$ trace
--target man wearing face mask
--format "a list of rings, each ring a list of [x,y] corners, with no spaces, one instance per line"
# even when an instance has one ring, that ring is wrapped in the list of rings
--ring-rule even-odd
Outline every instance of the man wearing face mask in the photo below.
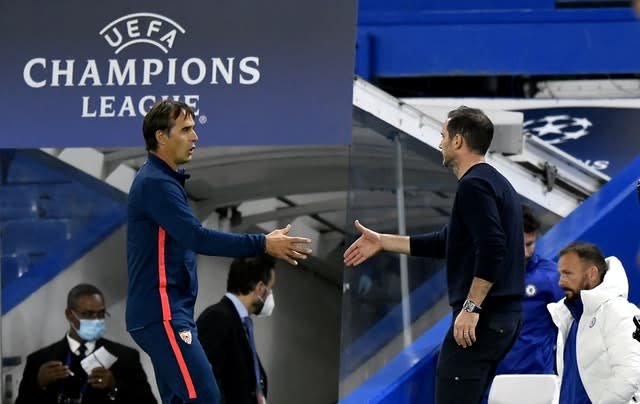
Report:
[[[275,283],[274,259],[266,254],[256,257],[235,259],[230,266],[227,283],[227,292],[220,302],[204,310],[197,320],[199,339],[211,364],[222,395],[222,403],[231,404],[261,404],[266,402],[267,392],[267,378],[255,348],[251,315],[261,316],[270,316],[275,305],[273,290]]]
[[[55,403],[72,404],[140,403],[144,404],[157,402],[152,393],[145,373],[140,363],[138,351],[104,338],[106,310],[102,292],[93,285],[79,284],[71,289],[68,295],[65,316],[69,324],[69,330],[62,340],[30,354],[27,359],[17,398],[15,404],[51,404]],[[109,369],[100,366],[93,368],[87,375],[80,361],[102,347],[118,359]]]

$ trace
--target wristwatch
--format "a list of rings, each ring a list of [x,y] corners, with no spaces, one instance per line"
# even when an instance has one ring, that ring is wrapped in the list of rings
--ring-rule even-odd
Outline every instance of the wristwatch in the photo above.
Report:
[[[468,299],[467,298],[463,304],[462,309],[463,310],[470,313],[480,313],[482,309],[481,307],[475,304],[472,300]]]

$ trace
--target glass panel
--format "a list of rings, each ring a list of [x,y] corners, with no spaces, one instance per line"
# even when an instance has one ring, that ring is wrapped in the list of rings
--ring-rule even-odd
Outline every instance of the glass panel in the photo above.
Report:
[[[448,222],[457,180],[450,170],[443,167],[441,153],[372,116],[356,108],[354,112],[353,140],[350,155],[350,177],[347,231],[356,232],[352,222],[358,218],[362,224],[378,232],[397,234],[399,230],[398,189],[398,169],[402,166],[405,222],[408,235],[438,230]],[[400,259],[397,254],[381,253],[359,266],[345,270],[343,293],[340,396],[343,397],[373,374],[404,348],[403,323],[408,320],[408,335],[411,342],[449,311],[446,299],[446,285],[444,281],[444,260],[409,257],[408,261],[409,318],[403,320]],[[355,240],[357,235],[347,235],[347,244]],[[401,150],[402,162],[397,161],[398,146]]]

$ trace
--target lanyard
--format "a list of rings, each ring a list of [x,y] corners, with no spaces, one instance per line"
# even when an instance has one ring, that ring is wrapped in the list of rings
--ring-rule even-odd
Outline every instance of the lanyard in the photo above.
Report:
[[[84,382],[79,392],[79,396],[76,400],[69,397],[65,397],[65,390],[64,392],[65,384],[65,380],[61,380],[59,384],[58,397],[57,402],[61,404],[80,404],[85,393],[88,385],[88,378],[85,378]],[[67,353],[65,361],[65,367],[70,368],[72,361],[73,355],[70,350]],[[74,377],[82,378],[78,375],[76,376],[69,376]]]

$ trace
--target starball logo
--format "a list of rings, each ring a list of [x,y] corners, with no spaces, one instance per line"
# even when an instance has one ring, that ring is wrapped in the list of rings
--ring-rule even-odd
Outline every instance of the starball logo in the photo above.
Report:
[[[105,95],[82,95],[79,101],[80,117],[85,118],[123,118],[143,116],[157,100],[171,98],[182,101],[190,105],[201,123],[206,123],[206,118],[198,108],[200,94],[185,94],[175,95],[149,94],[116,96],[108,93],[108,89],[125,87],[133,90],[153,86],[165,86],[169,89],[174,86],[186,87],[231,85],[252,86],[261,80],[259,56],[229,57],[213,56],[208,58],[192,57],[181,58],[168,56],[172,50],[185,42],[187,31],[181,24],[170,18],[156,13],[140,12],[125,15],[106,24],[98,33],[104,44],[113,50],[115,57],[104,60],[94,59],[55,58],[35,57],[28,60],[23,67],[23,79],[25,84],[33,89],[62,88],[105,88]],[[131,58],[125,59],[120,55],[133,54],[134,48],[143,46],[156,48],[163,58]]]
[[[562,144],[569,142],[576,141],[583,138],[588,135],[593,124],[587,117],[577,117],[566,114],[546,115],[543,118],[526,120],[523,124],[523,129],[524,135],[534,135],[548,143],[562,148]],[[581,159],[586,165],[597,170],[606,170],[610,164],[610,160]]]

